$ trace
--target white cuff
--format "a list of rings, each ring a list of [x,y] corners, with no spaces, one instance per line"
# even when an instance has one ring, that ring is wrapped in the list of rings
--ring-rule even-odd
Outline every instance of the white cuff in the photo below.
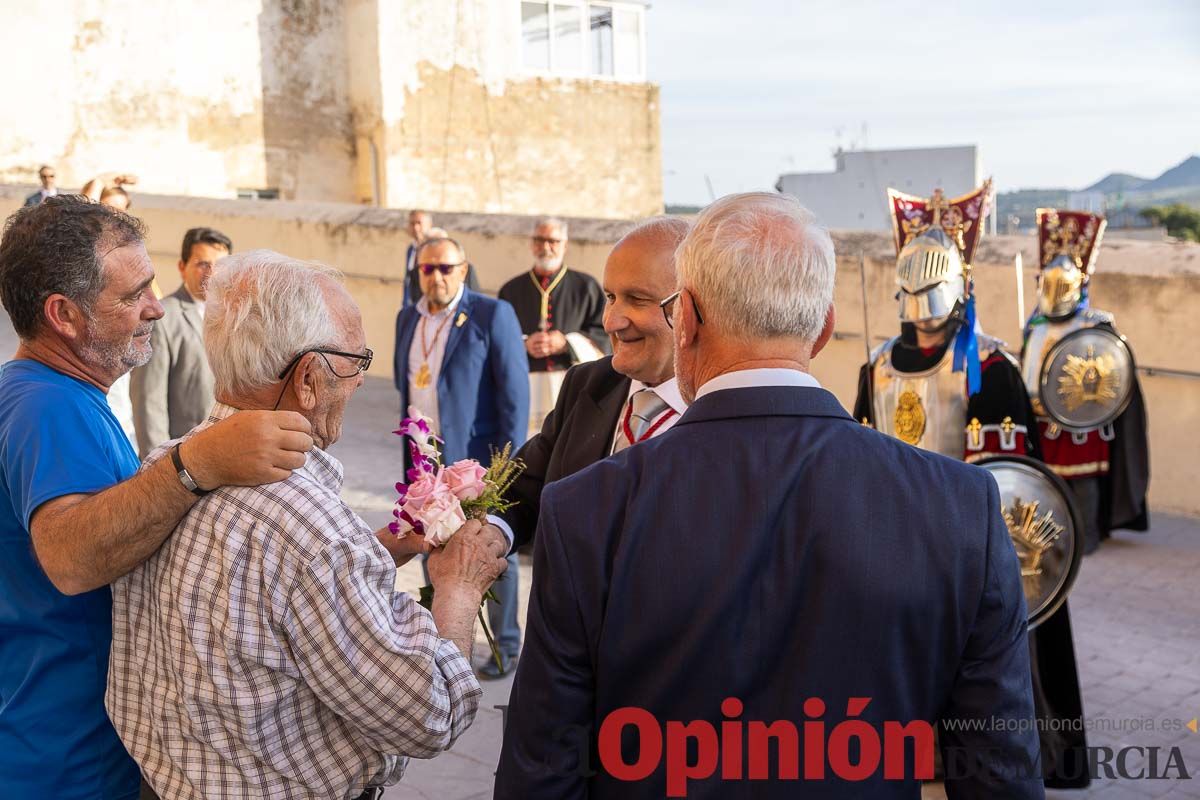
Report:
[[[504,520],[499,517],[489,514],[486,518],[488,523],[494,525],[499,528],[507,539],[509,550],[511,553],[515,539],[515,537],[509,525]]]

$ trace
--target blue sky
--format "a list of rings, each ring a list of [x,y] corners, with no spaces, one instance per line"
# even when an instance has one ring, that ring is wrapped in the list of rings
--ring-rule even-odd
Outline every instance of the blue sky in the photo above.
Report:
[[[1085,186],[1115,170],[1151,177],[1200,150],[1200,0],[1045,1],[905,3],[870,0],[655,0],[647,14],[648,77],[660,85],[665,198],[668,203],[707,203],[706,173],[717,195],[772,187],[780,172],[833,170],[831,151],[839,144],[880,148],[978,144],[985,171],[994,176],[999,189]]]

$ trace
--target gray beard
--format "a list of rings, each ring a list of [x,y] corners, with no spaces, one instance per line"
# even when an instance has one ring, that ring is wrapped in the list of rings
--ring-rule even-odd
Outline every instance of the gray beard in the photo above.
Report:
[[[88,341],[81,349],[80,354],[86,363],[93,364],[118,377],[135,368],[143,366],[149,361],[152,354],[149,347],[143,352],[135,346],[132,338],[123,344],[101,342],[96,335],[96,330],[89,320],[87,331]]]

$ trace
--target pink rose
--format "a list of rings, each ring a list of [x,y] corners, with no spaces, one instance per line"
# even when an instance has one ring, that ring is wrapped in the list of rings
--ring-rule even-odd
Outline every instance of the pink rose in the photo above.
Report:
[[[483,479],[487,472],[477,461],[466,459],[457,462],[442,471],[442,478],[453,493],[460,501],[473,500],[481,496],[486,489],[486,485]]]
[[[418,479],[408,485],[402,504],[403,509],[415,520],[421,519],[424,507],[429,504],[434,497],[440,493],[449,491],[439,474],[431,473],[424,473]]]
[[[425,507],[421,516],[421,520],[424,526],[426,541],[435,546],[443,546],[467,520],[458,499],[443,486],[444,490],[436,494]]]

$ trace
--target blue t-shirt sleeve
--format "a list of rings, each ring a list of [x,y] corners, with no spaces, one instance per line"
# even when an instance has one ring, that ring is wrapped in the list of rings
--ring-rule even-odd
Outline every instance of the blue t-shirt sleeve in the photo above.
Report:
[[[119,431],[119,425],[103,401],[84,393],[56,387],[47,387],[15,408],[7,433],[7,442],[3,449],[4,475],[15,513],[28,531],[32,513],[48,501],[64,495],[99,492],[129,477],[136,471],[137,461],[127,439],[114,437],[114,428]]]

